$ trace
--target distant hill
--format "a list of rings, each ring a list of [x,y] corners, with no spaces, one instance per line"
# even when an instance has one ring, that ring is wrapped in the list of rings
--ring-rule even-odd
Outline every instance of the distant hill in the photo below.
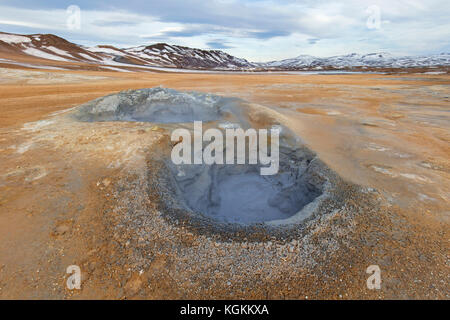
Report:
[[[306,55],[301,55],[295,58],[263,63],[253,63],[244,59],[238,58],[219,50],[205,50],[161,43],[128,48],[118,48],[108,45],[101,45],[93,47],[86,47],[70,42],[53,34],[40,34],[24,35],[5,33],[0,32],[0,63],[26,65],[31,64],[35,66],[51,66],[55,68],[77,68],[97,70],[132,71],[159,68],[198,70],[251,71],[279,70],[284,71],[307,70],[344,70],[356,68],[362,69],[385,68],[421,68],[446,67],[450,66],[450,54],[446,53],[427,56],[412,56],[396,57],[388,53],[353,54],[323,58]]]

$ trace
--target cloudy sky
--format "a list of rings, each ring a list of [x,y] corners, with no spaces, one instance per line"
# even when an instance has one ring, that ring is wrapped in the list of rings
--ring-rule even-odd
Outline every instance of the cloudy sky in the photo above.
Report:
[[[276,1],[258,0],[100,0],[45,0],[0,0],[0,31],[16,33],[53,33],[75,43],[86,45],[108,44],[125,47],[162,42],[206,49],[221,49],[231,54],[253,61],[268,61],[294,57],[304,53],[321,57],[351,53],[388,52],[398,55],[411,55],[450,52],[450,0],[358,0],[336,1],[306,0],[280,0]],[[80,8],[80,28],[74,23],[75,11],[66,9],[72,4]]]

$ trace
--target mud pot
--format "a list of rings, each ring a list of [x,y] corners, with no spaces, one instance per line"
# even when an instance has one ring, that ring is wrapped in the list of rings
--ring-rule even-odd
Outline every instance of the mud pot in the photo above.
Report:
[[[282,230],[285,237],[294,230],[300,230],[303,221],[339,208],[344,204],[337,184],[343,184],[340,178],[333,172],[286,127],[279,122],[275,114],[258,110],[255,118],[255,107],[242,100],[195,92],[181,92],[170,89],[153,88],[122,92],[97,99],[80,107],[72,116],[76,121],[96,122],[119,121],[144,122],[152,123],[168,131],[183,127],[193,131],[192,126],[193,121],[205,121],[208,127],[220,128],[225,133],[225,128],[247,128],[251,127],[266,128],[278,127],[281,132],[279,147],[280,151],[279,169],[277,175],[260,175],[261,164],[185,164],[175,165],[170,159],[170,150],[173,145],[170,141],[160,149],[149,153],[149,158],[153,153],[161,156],[151,160],[159,170],[149,170],[148,175],[150,183],[158,185],[149,196],[158,201],[160,212],[172,222],[182,218],[188,225],[195,226],[207,233],[217,233],[226,238],[233,236],[236,241],[236,232],[246,231],[245,239],[252,238],[261,231],[278,236]],[[246,151],[248,156],[248,143]]]

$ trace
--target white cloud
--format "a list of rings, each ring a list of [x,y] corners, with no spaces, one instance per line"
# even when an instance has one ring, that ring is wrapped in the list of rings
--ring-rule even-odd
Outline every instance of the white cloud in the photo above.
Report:
[[[105,7],[103,2],[80,0],[82,26],[80,30],[67,30],[66,25],[67,12],[64,7],[56,8],[40,6],[33,2],[25,7],[15,7],[12,1],[10,6],[0,5],[0,27],[2,31],[33,33],[51,32],[75,42],[88,45],[99,44],[110,44],[118,46],[132,46],[155,42],[165,42],[208,49],[210,43],[220,47],[221,42],[229,53],[255,61],[262,61],[293,57],[302,54],[325,56],[358,52],[388,51],[395,54],[417,54],[434,53],[450,50],[450,6],[448,0],[372,0],[368,1],[352,0],[342,1],[284,0],[275,2],[251,0],[242,1],[224,0],[219,1],[177,0],[155,3],[151,0],[141,2],[112,0],[108,4],[115,6],[114,10]],[[380,7],[381,29],[369,29],[366,23],[368,16],[366,9],[373,5]]]

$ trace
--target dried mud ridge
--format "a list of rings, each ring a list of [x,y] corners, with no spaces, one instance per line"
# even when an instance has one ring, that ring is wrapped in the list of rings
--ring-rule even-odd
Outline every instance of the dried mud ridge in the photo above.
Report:
[[[140,191],[141,196],[148,197],[162,217],[172,225],[185,227],[196,233],[227,241],[264,241],[270,238],[291,240],[302,236],[305,230],[305,222],[315,219],[319,216],[333,213],[346,205],[349,192],[356,198],[364,197],[365,193],[357,186],[347,183],[331,170],[278,120],[276,115],[258,111],[241,100],[194,92],[179,92],[171,89],[153,88],[121,92],[94,100],[81,106],[73,115],[76,120],[89,122],[104,121],[132,121],[153,122],[168,132],[148,153],[145,183],[148,187]],[[278,174],[264,177],[259,174],[260,165],[174,165],[170,158],[170,152],[173,144],[170,140],[170,131],[180,127],[192,129],[192,121],[205,121],[209,127],[222,128],[233,127],[250,128],[269,128],[275,126],[281,127],[280,144],[280,162]]]

